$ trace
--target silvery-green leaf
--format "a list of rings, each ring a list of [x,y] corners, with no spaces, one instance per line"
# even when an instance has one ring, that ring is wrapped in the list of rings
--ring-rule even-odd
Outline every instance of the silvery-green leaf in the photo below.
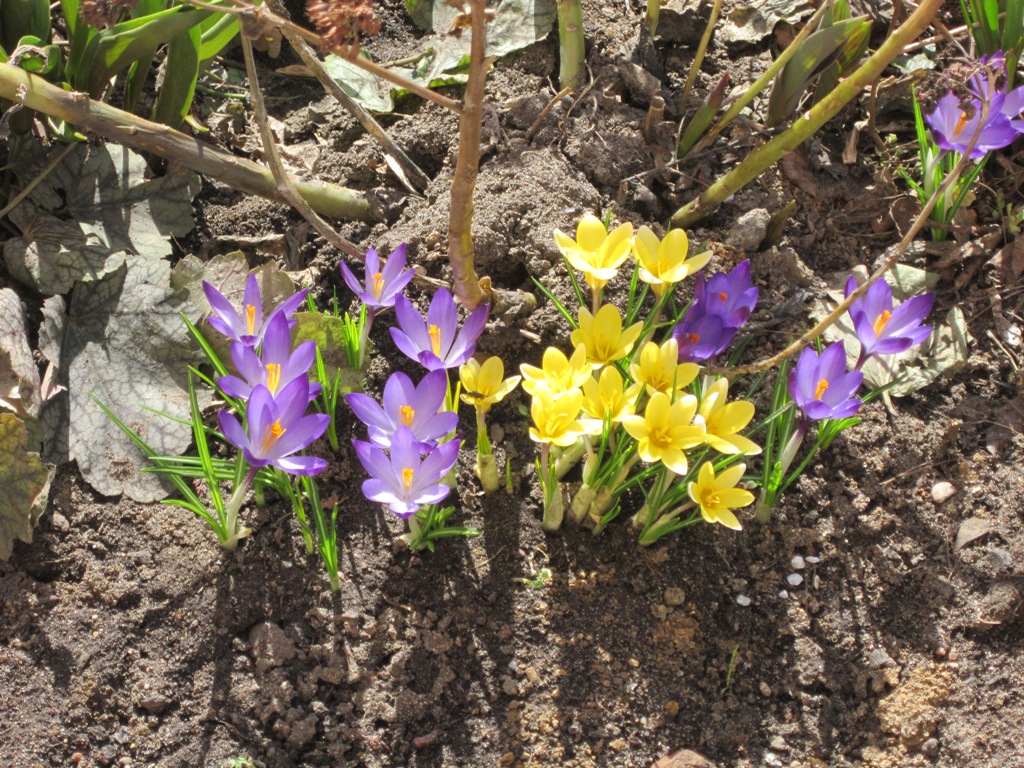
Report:
[[[22,420],[11,414],[0,414],[0,488],[4,489],[0,496],[0,560],[7,560],[11,554],[15,538],[30,544],[32,537],[32,530],[45,506],[50,482],[53,476],[54,469],[45,465],[37,454],[27,450],[28,434]]]
[[[733,7],[716,29],[716,37],[726,44],[739,44],[756,45],[772,33],[776,24],[783,20],[795,25],[815,12],[815,4],[806,0],[764,0],[757,3],[740,3]]]
[[[38,417],[41,409],[40,380],[38,368],[33,358],[25,326],[25,309],[17,294],[9,288],[2,288],[0,292],[0,408],[6,400],[12,409],[34,418]]]

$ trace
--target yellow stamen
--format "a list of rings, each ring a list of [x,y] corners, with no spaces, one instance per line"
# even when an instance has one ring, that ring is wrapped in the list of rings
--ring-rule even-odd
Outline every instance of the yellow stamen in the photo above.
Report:
[[[885,309],[878,317],[873,325],[873,330],[877,339],[882,332],[891,318],[891,312]]]
[[[411,427],[415,417],[415,410],[409,405],[402,405],[399,410],[399,416],[401,424],[407,427]]]
[[[249,304],[245,304],[245,310],[247,331],[248,335],[253,335],[255,330],[254,326],[255,320],[256,306]]]
[[[827,379],[821,379],[818,383],[815,393],[814,398],[816,399],[820,399],[828,388],[829,387],[829,383]]]
[[[435,325],[431,324],[428,329],[428,331],[431,341],[431,346],[433,353],[440,358],[441,352],[440,348],[441,334],[440,329]]]
[[[262,450],[264,454],[268,453],[273,446],[287,430],[281,427],[279,418],[265,428],[262,443]]]
[[[372,277],[372,294],[374,298],[379,299],[381,295],[383,286],[383,278],[381,272],[377,272]]]
[[[272,395],[276,395],[277,390],[280,384],[280,365],[272,363],[267,363],[266,368],[267,382],[266,386]]]
[[[404,468],[402,471],[402,477],[404,489],[409,492],[413,480],[414,474],[414,470],[411,468]]]

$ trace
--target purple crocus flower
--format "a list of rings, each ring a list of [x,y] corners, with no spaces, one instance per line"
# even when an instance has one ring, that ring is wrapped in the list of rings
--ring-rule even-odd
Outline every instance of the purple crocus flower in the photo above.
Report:
[[[937,146],[944,150],[963,153],[977,130],[982,114],[982,101],[974,98],[966,105],[962,105],[960,99],[951,91],[937,101],[936,108],[925,117]],[[997,93],[992,97],[985,122],[969,155],[970,159],[980,159],[990,152],[1006,147],[1014,141],[1019,134],[1008,118],[1002,111],[1006,93]]]
[[[871,355],[888,355],[900,353],[926,340],[932,332],[932,327],[920,325],[930,311],[934,301],[934,294],[930,292],[912,298],[894,307],[891,287],[883,278],[871,285],[863,296],[853,302],[848,310],[862,349],[860,357],[862,361]],[[845,296],[849,296],[858,287],[852,274],[845,285]]]
[[[262,347],[259,355],[249,346],[235,341],[231,346],[231,356],[242,378],[228,375],[218,379],[217,384],[228,397],[247,400],[256,385],[264,385],[274,397],[295,378],[306,377],[315,358],[316,348],[315,342],[307,341],[300,344],[292,351],[290,323],[283,313],[275,312],[267,322]],[[311,400],[319,395],[321,388],[320,384],[312,383],[309,388],[309,396]]]
[[[407,245],[403,242],[393,252],[381,270],[380,259],[375,249],[367,249],[365,261],[365,286],[361,284],[353,273],[344,262],[340,262],[341,273],[347,285],[367,307],[370,311],[374,311],[394,306],[396,298],[414,276],[414,271],[406,268]]]
[[[206,281],[203,281],[203,289],[214,313],[207,318],[210,325],[229,339],[255,348],[261,343],[267,326],[264,320],[261,292],[255,273],[250,273],[246,283],[241,315],[224,295]],[[310,289],[303,289],[285,300],[272,311],[267,320],[275,314],[281,313],[289,319],[303,301]]]
[[[855,396],[863,380],[863,374],[859,371],[847,372],[844,342],[840,341],[827,346],[819,357],[811,348],[805,348],[789,377],[788,390],[791,397],[807,419],[813,420],[846,418],[855,414],[860,407],[862,401]]]
[[[405,373],[395,372],[386,382],[383,394],[383,407],[372,398],[363,394],[346,394],[346,400],[355,414],[368,428],[369,437],[372,443],[386,449],[391,447],[393,436],[399,427],[409,428],[418,442],[420,451],[426,452],[434,449],[440,439],[454,431],[458,423],[458,415],[450,411],[439,412],[446,398],[448,384],[447,373],[441,369],[427,374],[417,387]]]
[[[225,409],[219,412],[219,422],[222,433],[229,442],[243,451],[245,459],[253,469],[271,465],[291,474],[302,475],[315,475],[326,469],[326,461],[316,457],[292,455],[310,445],[324,433],[330,422],[330,417],[323,414],[305,415],[309,400],[309,381],[301,376],[283,387],[275,398],[267,387],[261,384],[254,387],[246,406],[246,428]]]
[[[673,329],[672,334],[677,340],[679,352],[679,362],[703,363],[728,348],[737,334],[737,328],[727,326],[721,315],[705,313],[704,306],[695,301],[690,306],[680,323]]]
[[[747,321],[757,301],[759,289],[752,286],[751,277],[750,260],[745,260],[727,274],[720,272],[705,281],[703,274],[698,274],[694,288],[694,300],[702,306],[704,314],[721,316],[725,327],[737,329]]]
[[[396,314],[400,328],[391,328],[390,332],[395,343],[402,352],[431,371],[456,367],[467,361],[474,353],[477,340],[487,322],[488,304],[473,311],[459,331],[457,309],[453,296],[445,289],[440,287],[436,292],[432,300],[425,320],[415,309],[410,301],[403,296],[397,296],[395,304]]]
[[[357,456],[370,476],[362,485],[362,492],[370,500],[388,504],[392,511],[400,517],[407,518],[416,512],[421,505],[437,503],[445,498],[452,489],[440,480],[451,470],[457,459],[460,443],[457,439],[442,444],[422,458],[418,440],[409,427],[400,424],[391,441],[390,457],[380,448],[368,442],[352,440]]]

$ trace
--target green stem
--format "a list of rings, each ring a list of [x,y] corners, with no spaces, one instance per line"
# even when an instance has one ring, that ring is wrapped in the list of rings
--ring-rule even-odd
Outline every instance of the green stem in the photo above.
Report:
[[[42,78],[7,63],[0,63],[0,96],[88,132],[96,133],[110,140],[173,160],[194,171],[223,182],[234,189],[281,202],[285,202],[269,169],[211,146],[166,126],[143,119],[77,92],[68,92],[49,83]],[[320,214],[328,217],[355,220],[372,219],[369,200],[363,193],[331,184],[296,181],[296,186],[301,196]]]
[[[867,86],[878,78],[889,63],[915,38],[929,25],[942,4],[942,0],[924,0],[915,12],[887,38],[880,48],[857,70],[817,104],[795,121],[789,129],[749,155],[733,170],[718,180],[696,199],[678,209],[671,219],[672,226],[688,228],[713,211],[724,201],[814,134]]]
[[[559,35],[560,67],[559,74],[561,89],[569,88],[574,89],[579,85],[580,74],[585,61],[585,47],[582,5],[581,0],[556,0]]]

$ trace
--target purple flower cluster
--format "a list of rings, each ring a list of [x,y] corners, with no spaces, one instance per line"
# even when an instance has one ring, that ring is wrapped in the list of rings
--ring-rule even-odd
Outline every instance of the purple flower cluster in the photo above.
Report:
[[[849,312],[861,349],[857,363],[852,371],[847,371],[847,359],[844,341],[835,342],[824,349],[820,356],[811,349],[804,349],[789,378],[788,387],[789,394],[804,416],[804,420],[840,419],[855,415],[862,402],[856,395],[863,381],[862,366],[870,356],[897,354],[925,341],[933,330],[921,324],[930,311],[934,300],[934,294],[928,293],[914,297],[895,307],[891,288],[885,280],[878,280],[870,286],[865,294],[852,303]],[[844,288],[848,298],[858,286],[852,275]]]
[[[241,313],[213,286],[204,281],[204,291],[214,312],[208,319],[211,326],[231,340],[231,356],[241,376],[223,376],[217,382],[226,395],[246,402],[244,421],[224,409],[218,415],[221,430],[228,441],[242,451],[253,475],[258,468],[270,465],[295,475],[315,475],[326,469],[326,462],[321,458],[295,455],[319,438],[329,426],[330,418],[326,415],[306,413],[309,404],[319,393],[320,385],[309,381],[309,370],[315,357],[314,342],[306,342],[292,349],[291,330],[295,322],[291,317],[309,290],[300,291],[280,304],[264,320],[261,294],[256,276],[251,273],[246,284]]]
[[[745,324],[757,301],[758,289],[752,286],[749,260],[745,260],[728,274],[719,272],[706,280],[701,272],[697,276],[694,289],[694,299],[683,318],[672,332],[678,343],[680,362],[702,363],[716,356],[729,347],[741,327]]]
[[[934,110],[925,117],[937,146],[944,150],[963,153],[974,136],[979,134],[970,154],[971,159],[980,159],[990,152],[1008,146],[1024,131],[1024,85],[1008,92],[1005,54],[998,52],[978,59],[979,73],[970,79],[969,88],[970,96],[965,104],[952,90],[940,98]]]

